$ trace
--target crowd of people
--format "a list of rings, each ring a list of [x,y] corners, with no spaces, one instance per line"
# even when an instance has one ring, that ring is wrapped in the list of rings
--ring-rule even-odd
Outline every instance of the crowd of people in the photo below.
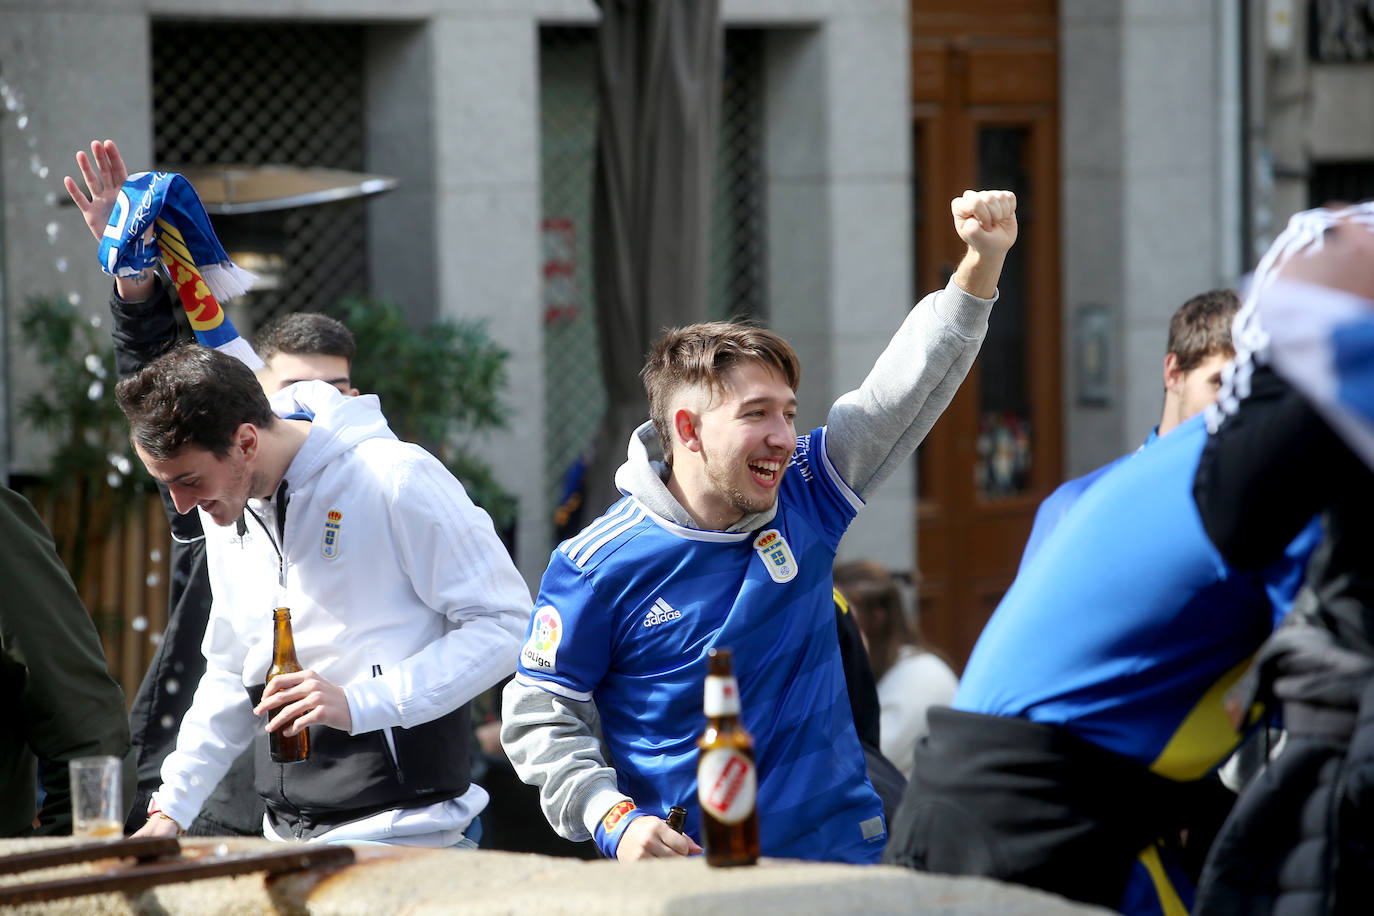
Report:
[[[241,281],[190,190],[158,172],[131,175],[110,140],[76,154],[82,181],[66,180],[115,282],[110,301],[122,407],[136,452],[160,488],[172,529],[170,623],[128,717],[79,601],[34,513],[10,492],[0,502],[10,576],[44,613],[0,616],[5,678],[25,722],[1,756],[6,774],[5,835],[64,828],[63,761],[91,752],[124,754],[137,781],[126,829],[139,835],[254,833],[271,839],[475,848],[484,824],[507,815],[473,776],[475,736],[507,758],[555,832],[622,861],[702,852],[695,763],[707,650],[732,648],[745,725],[757,744],[759,845],[764,856],[900,866],[1019,882],[1129,913],[1344,912],[1374,897],[1366,867],[1374,839],[1374,589],[1367,545],[1374,434],[1374,208],[1340,207],[1300,213],[1257,269],[1244,303],[1233,290],[1205,291],[1179,306],[1168,328],[1161,420],[1136,451],[1060,487],[1041,505],[1018,572],[960,675],[927,643],[894,575],[871,561],[835,563],[842,536],[874,490],[910,457],[966,377],[994,314],[1002,265],[1018,234],[1013,193],[970,190],[951,202],[952,227],[967,249],[948,283],[912,307],[858,389],[838,397],[817,429],[796,430],[800,361],[788,341],[760,326],[720,321],[666,330],[641,370],[650,410],[614,480],[623,497],[554,550],[534,601],[485,514],[436,458],[392,434],[377,398],[355,388],[353,335],[326,315],[285,315],[247,344],[214,301]],[[272,648],[271,608],[289,606],[302,671],[264,680]],[[266,739],[311,730],[309,759],[274,763]],[[475,733],[469,705],[500,687],[500,716]],[[1253,764],[1223,783],[1218,772],[1249,739]],[[176,315],[184,307],[198,342],[183,343]],[[677,804],[689,812],[681,832],[665,822]]]

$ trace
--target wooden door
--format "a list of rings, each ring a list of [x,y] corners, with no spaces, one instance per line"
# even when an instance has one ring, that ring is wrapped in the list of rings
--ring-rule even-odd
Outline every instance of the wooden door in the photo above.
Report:
[[[1018,194],[1019,237],[1004,268],[986,342],[969,377],[918,453],[917,537],[921,622],[926,637],[962,667],[981,629],[1014,576],[1038,503],[1059,482],[1061,461],[1058,130],[1057,112],[1057,24],[1053,0],[913,0],[913,173],[916,287],[923,292],[945,283],[964,249],[951,229],[949,201],[967,188],[1009,188]]]

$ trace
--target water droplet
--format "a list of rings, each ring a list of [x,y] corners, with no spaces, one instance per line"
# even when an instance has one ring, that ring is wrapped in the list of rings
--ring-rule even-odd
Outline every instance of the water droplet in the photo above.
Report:
[[[28,126],[29,118],[27,114],[20,114],[16,120],[16,126],[19,130],[23,130]]]
[[[81,297],[79,293],[75,292],[68,293],[67,300],[71,306],[78,306],[81,301]]]
[[[162,556],[161,549],[152,549],[149,554],[149,558],[150,562],[157,563],[161,562]]]
[[[55,266],[59,272],[64,273],[68,270],[69,264],[68,258],[64,256],[59,256],[55,261]]]
[[[92,381],[89,386],[87,392],[88,399],[92,401],[97,401],[103,396],[104,388],[103,383],[98,379]]]
[[[84,365],[87,371],[98,377],[103,377],[104,373],[104,368],[100,356],[95,353],[88,353],[84,359]],[[115,464],[117,455],[112,453],[109,457],[110,463]]]
[[[216,856],[224,856],[228,855],[229,851],[227,844],[219,843],[213,849],[213,854]]]
[[[171,715],[164,715],[159,722],[164,729],[170,729],[174,727],[175,721]]]
[[[195,774],[188,776],[188,782],[193,786],[199,786],[201,783],[201,779]]]
[[[131,626],[135,631],[140,632],[146,631],[148,624],[147,618],[141,615],[140,615],[131,620]]]
[[[151,588],[156,587],[160,581],[160,578],[158,574],[154,572],[147,575],[145,579],[145,583],[146,587]]]
[[[55,221],[50,221],[45,228],[45,233],[50,244],[55,243],[60,233],[60,225]]]
[[[174,695],[179,691],[180,685],[176,679],[168,678],[164,684],[164,688],[169,695]]]
[[[179,674],[184,671],[184,663],[179,660],[174,662],[173,666],[173,670]]]
[[[45,203],[49,206],[56,206],[58,201],[57,193],[53,192],[48,192],[45,196]]]
[[[156,646],[160,645],[163,639],[164,634],[160,631],[155,632],[151,632],[148,638],[151,645]]]
[[[45,165],[40,166],[36,173],[40,179],[46,179],[49,174],[49,168]]]
[[[119,455],[115,464],[120,473],[124,475],[128,475],[132,469],[131,463],[125,455]],[[104,374],[102,366],[102,378]]]
[[[19,102],[17,98],[13,93],[7,92],[5,95],[5,106],[7,110],[14,111],[19,109]]]
[[[118,488],[122,482],[122,478],[114,471],[110,471],[107,476],[107,483],[112,488]]]
[[[90,326],[94,328],[100,328],[102,324],[101,316],[97,315],[92,315],[89,320]]]

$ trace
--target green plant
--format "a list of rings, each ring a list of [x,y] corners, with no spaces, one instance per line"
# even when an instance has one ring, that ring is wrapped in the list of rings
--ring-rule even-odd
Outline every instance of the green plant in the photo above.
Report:
[[[500,397],[506,383],[508,352],[491,340],[482,321],[438,321],[424,328],[413,327],[396,304],[351,296],[338,302],[334,314],[350,328],[359,344],[351,376],[362,391],[378,394],[391,427],[401,439],[419,443],[432,451],[463,484],[470,497],[490,514],[498,530],[507,528],[515,519],[516,500],[499,485],[489,467],[471,452],[472,437],[504,427],[507,413]]]
[[[116,379],[113,348],[98,319],[89,318],[68,302],[55,297],[31,297],[18,322],[23,343],[34,354],[46,378],[46,385],[23,400],[19,417],[35,430],[47,435],[54,446],[45,475],[55,499],[75,502],[81,523],[73,530],[58,532],[58,546],[75,580],[80,582],[87,560],[86,552],[90,533],[104,534],[123,515],[136,498],[151,491],[153,485],[129,444],[126,423],[110,391]]]

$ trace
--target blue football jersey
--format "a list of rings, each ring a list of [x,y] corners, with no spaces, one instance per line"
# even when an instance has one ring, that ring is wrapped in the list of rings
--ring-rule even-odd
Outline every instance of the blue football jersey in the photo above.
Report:
[[[1226,714],[1221,696],[1236,682],[1288,603],[1319,533],[1315,523],[1290,545],[1283,559],[1258,575],[1228,567],[1207,537],[1192,496],[1193,479],[1207,434],[1201,415],[1180,426],[1129,460],[1115,465],[1087,490],[1017,577],[981,635],[963,675],[953,707],[971,712],[1020,717],[1059,726],[1173,779],[1194,779],[1206,774],[1229,754],[1239,739]],[[1269,587],[1284,593],[1278,612],[1268,598]]]
[[[562,697],[595,701],[621,790],[647,811],[659,813],[678,803],[688,809],[687,832],[700,840],[696,784],[697,740],[705,725],[702,706],[707,650],[715,645],[733,650],[744,724],[755,739],[761,851],[769,856],[854,862],[876,862],[886,840],[881,804],[869,781],[851,714],[835,630],[831,575],[837,544],[862,503],[828,463],[823,427],[801,438],[781,483],[776,517],[754,533],[686,529],[652,513],[634,497],[627,497],[552,554],[519,663],[518,677]]]
[[[1157,427],[1149,435],[1143,444],[1135,451],[1122,456],[1079,477],[1064,482],[1042,501],[1036,512],[1031,532],[1028,538],[1018,570],[1018,574],[1023,570],[1067,513],[1096,481],[1119,464],[1138,454],[1159,439]]]

